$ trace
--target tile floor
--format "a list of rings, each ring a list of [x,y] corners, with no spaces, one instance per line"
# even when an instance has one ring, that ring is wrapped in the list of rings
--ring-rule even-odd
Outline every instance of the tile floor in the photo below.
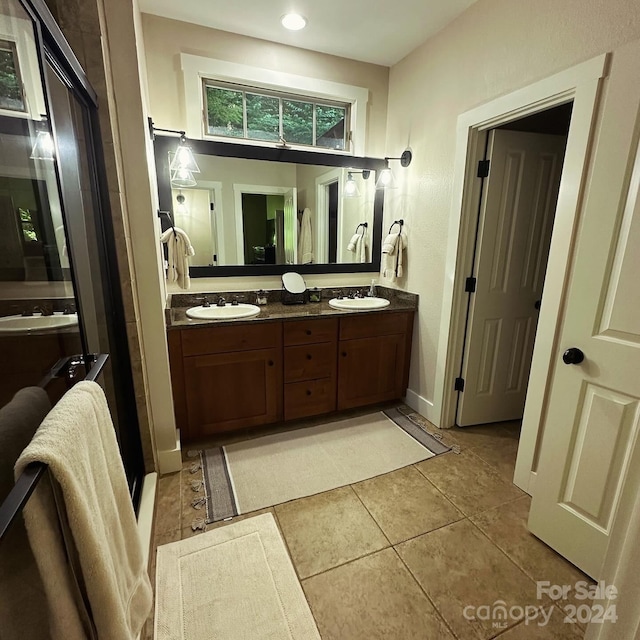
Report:
[[[536,580],[547,580],[554,584],[571,584],[588,578],[529,533],[525,527],[530,498],[512,484],[519,433],[518,423],[501,424],[441,431],[445,444],[458,445],[460,453],[452,452],[372,479],[242,516],[233,521],[271,510],[279,526],[323,640],[437,640],[441,639],[568,640],[583,638],[584,630],[578,625],[564,622],[563,608],[573,603],[537,599]],[[160,478],[150,575],[155,576],[155,547],[200,533],[192,531],[191,522],[202,514],[191,507],[191,459],[186,459],[182,472]],[[507,606],[541,606],[550,618],[546,626],[512,620],[496,624],[490,620],[468,620],[464,613],[466,606],[490,605],[499,600]],[[153,626],[150,619],[143,638],[153,638]],[[438,431],[417,414],[412,414],[430,430]],[[207,528],[229,525],[223,521]]]

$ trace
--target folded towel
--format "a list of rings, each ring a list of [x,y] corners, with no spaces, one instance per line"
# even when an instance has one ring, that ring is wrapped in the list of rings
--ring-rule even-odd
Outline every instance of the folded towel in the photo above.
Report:
[[[382,253],[386,253],[391,255],[395,252],[398,234],[389,234],[384,240],[382,246]]]
[[[356,250],[356,246],[358,242],[360,237],[362,237],[357,233],[352,236],[347,246],[347,250],[351,252],[355,252]]]
[[[168,254],[167,281],[171,283],[176,282],[179,287],[186,290],[190,288],[189,266],[188,257],[195,255],[195,251],[188,236],[185,231],[178,227],[168,228],[160,237],[162,242],[167,244]]]
[[[49,639],[47,603],[43,585],[29,542],[21,516],[12,525],[11,529],[0,545],[0,639],[5,640],[44,640]],[[17,392],[12,400],[0,410],[0,503],[4,500],[14,485],[13,467],[23,450],[27,445],[51,408],[47,393],[41,387],[27,387]]]
[[[391,251],[385,249],[385,245],[383,245],[383,252],[381,264],[381,272],[382,276],[392,281],[403,276],[403,253],[407,243],[407,237],[404,231],[393,235],[393,247]],[[391,244],[391,235],[384,240],[386,245],[388,239]]]
[[[60,499],[77,553],[80,584],[84,585],[97,639],[133,640],[140,631],[150,611],[152,594],[124,469],[104,392],[95,382],[80,382],[67,392],[45,419],[16,464],[16,478],[31,461],[45,462],[58,488],[56,499]],[[40,481],[23,511],[29,539],[42,577],[49,605],[51,636],[54,640],[85,640],[87,634],[82,627],[82,611],[73,607],[74,595],[70,590],[71,577],[60,529],[51,522],[57,511],[50,484]]]

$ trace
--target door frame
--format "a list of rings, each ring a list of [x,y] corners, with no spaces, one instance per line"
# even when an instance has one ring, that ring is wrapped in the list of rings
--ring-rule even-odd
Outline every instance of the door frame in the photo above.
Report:
[[[473,248],[482,183],[476,176],[477,162],[483,159],[488,131],[509,122],[573,101],[573,108],[561,180],[545,284],[545,303],[541,310],[533,356],[514,483],[530,494],[535,480],[534,460],[539,438],[538,430],[544,406],[551,363],[580,201],[587,170],[587,155],[599,96],[601,79],[607,75],[608,53],[597,57],[461,114],[458,118],[453,193],[446,258],[445,279],[436,369],[437,373],[433,405],[425,400],[418,409],[442,428],[450,428],[455,422],[457,393],[454,389],[464,342],[466,294],[464,290],[465,279],[472,272]]]
[[[319,262],[323,261],[328,262],[328,251],[329,245],[328,234],[318,233],[319,229],[328,229],[328,222],[329,218],[328,209],[329,198],[327,192],[327,187],[334,182],[338,182],[338,219],[341,219],[342,213],[342,189],[343,175],[344,171],[340,168],[335,168],[322,174],[315,179],[316,206],[316,228],[315,239],[316,261]],[[341,226],[338,224],[337,235],[337,246],[341,248],[343,239]]]

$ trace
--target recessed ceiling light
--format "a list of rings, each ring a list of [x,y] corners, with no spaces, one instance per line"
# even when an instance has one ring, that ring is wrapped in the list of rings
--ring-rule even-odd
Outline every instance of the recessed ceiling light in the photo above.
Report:
[[[282,25],[287,29],[295,31],[303,29],[306,26],[307,22],[306,18],[298,14],[294,13],[290,13],[282,16],[281,21]]]

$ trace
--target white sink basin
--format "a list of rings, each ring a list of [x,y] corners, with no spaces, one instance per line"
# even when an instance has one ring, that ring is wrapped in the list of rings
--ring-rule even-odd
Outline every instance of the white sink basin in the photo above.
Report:
[[[194,307],[187,309],[186,314],[189,318],[205,320],[228,320],[252,317],[259,314],[260,308],[256,305],[240,303],[236,305],[228,304],[221,306],[212,305],[207,307],[201,306]]]
[[[17,334],[36,332],[52,332],[78,325],[78,319],[77,314],[70,314],[64,315],[60,314],[45,316],[38,314],[31,316],[26,316],[16,315],[0,317],[0,333]]]
[[[375,297],[366,297],[362,298],[344,298],[340,299],[336,298],[330,300],[329,304],[332,308],[347,310],[372,310],[381,309],[388,306],[391,303],[387,299]]]

